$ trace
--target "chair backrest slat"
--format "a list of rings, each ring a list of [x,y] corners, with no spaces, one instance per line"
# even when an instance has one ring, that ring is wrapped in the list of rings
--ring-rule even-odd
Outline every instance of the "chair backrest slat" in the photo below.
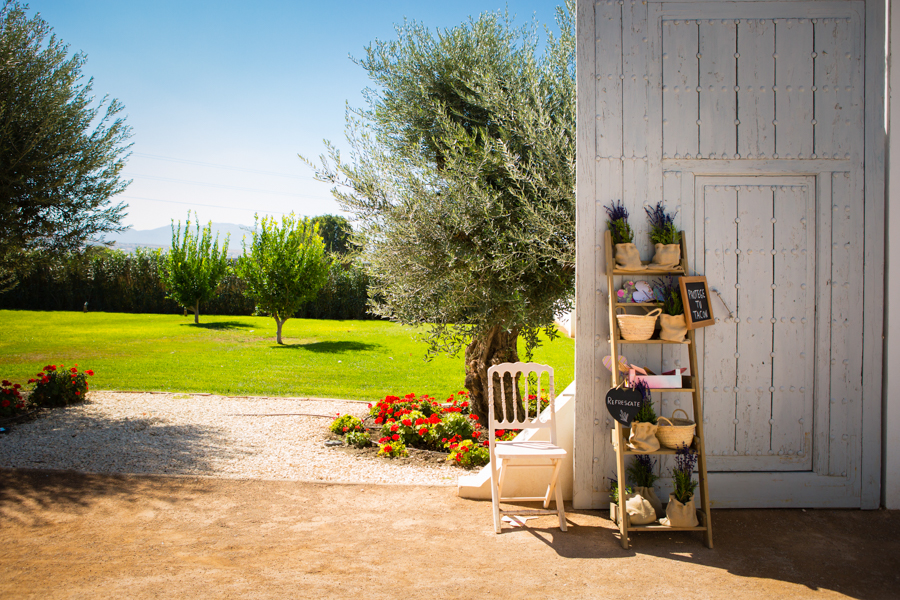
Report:
[[[524,363],[520,362],[495,365],[488,369],[488,404],[490,440],[493,444],[496,429],[550,428],[551,443],[556,444],[555,407],[555,399],[553,369],[549,366],[536,363]],[[547,373],[547,398],[549,402],[549,417],[541,421],[541,381],[543,373]],[[529,398],[532,393],[530,378],[533,374],[535,381],[533,393],[535,397],[535,413],[528,411]],[[508,376],[511,383],[510,395],[511,407],[507,403],[507,393],[506,380]],[[499,377],[500,399],[495,399],[495,383]],[[517,399],[520,381],[524,390],[523,394]],[[523,404],[521,414],[516,402],[520,399]],[[499,409],[500,415],[496,414]]]

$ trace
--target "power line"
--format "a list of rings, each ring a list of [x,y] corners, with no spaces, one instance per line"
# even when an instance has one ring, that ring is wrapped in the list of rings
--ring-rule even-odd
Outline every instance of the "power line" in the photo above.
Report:
[[[270,175],[287,178],[310,180],[317,180],[312,176],[305,176],[293,175],[269,171],[253,169],[228,165],[171,157],[137,152],[133,152],[132,155],[156,160],[216,168],[232,171],[240,171],[249,173]]]
[[[199,206],[232,210],[256,212],[260,212],[268,214],[275,214],[286,215],[287,213],[281,211],[265,210],[261,210],[258,208],[244,208],[218,205],[206,204],[194,202],[176,201],[123,195],[116,198],[139,200],[177,204],[182,204],[192,206]]]
[[[301,194],[297,194],[237,186],[222,184],[217,184],[183,179],[163,177],[151,175],[139,174],[129,174],[127,173],[122,176],[133,178],[139,178],[159,181],[181,183],[198,186],[249,192],[309,199],[314,200],[326,200],[326,198]]]

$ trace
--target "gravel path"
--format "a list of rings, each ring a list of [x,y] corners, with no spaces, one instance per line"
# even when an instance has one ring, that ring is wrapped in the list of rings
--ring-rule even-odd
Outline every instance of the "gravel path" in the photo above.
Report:
[[[367,414],[367,403],[337,400],[286,398],[239,398],[203,395],[159,393],[130,393],[93,391],[85,404],[47,411],[32,422],[17,425],[0,438],[0,468],[27,468],[72,470],[95,473],[196,475],[222,478],[427,485],[456,485],[458,476],[467,472],[448,464],[432,466],[353,455],[324,446],[329,419],[307,415]]]

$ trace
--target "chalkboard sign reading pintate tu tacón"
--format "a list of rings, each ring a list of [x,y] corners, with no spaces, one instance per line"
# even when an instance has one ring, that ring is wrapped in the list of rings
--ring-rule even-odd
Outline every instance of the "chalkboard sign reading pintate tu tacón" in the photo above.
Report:
[[[679,284],[684,310],[685,321],[688,329],[694,329],[711,325],[715,323],[712,311],[708,285],[705,276],[679,277]]]

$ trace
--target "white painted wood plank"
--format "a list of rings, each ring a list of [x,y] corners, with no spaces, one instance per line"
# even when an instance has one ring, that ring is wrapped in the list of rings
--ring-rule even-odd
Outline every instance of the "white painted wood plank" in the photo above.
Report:
[[[663,77],[663,158],[688,158],[695,157],[699,151],[698,104],[698,95],[696,89],[698,85],[698,60],[696,56],[699,49],[697,22],[693,20],[685,21],[674,20],[663,22],[663,45],[662,49]]]
[[[709,473],[710,503],[713,508],[853,508],[859,505],[858,493],[854,488],[853,483],[841,478],[827,477],[811,473],[787,473],[769,472],[757,473],[739,472],[737,473]]]
[[[576,387],[573,492],[573,507],[578,508],[593,508],[593,417],[596,411],[596,388],[594,380],[594,336],[597,332],[595,283],[598,273],[594,266],[598,256],[603,259],[603,248],[597,249],[596,216],[596,116],[597,81],[595,68],[596,38],[593,0],[578,0],[576,10],[576,59],[578,67],[576,73],[577,98],[576,171],[576,308],[575,373]]]
[[[736,32],[737,24],[732,20],[702,20],[699,25],[699,153],[702,158],[737,158],[737,84],[736,68],[737,54]]]
[[[775,122],[776,153],[783,158],[810,158],[813,151],[812,99],[813,71],[813,25],[809,19],[777,19],[775,23],[776,49],[776,62],[775,101],[776,105]]]
[[[774,281],[773,300],[774,312],[772,412],[772,439],[770,452],[782,459],[778,462],[785,468],[790,467],[796,470],[812,469],[812,442],[814,377],[815,371],[814,338],[815,324],[814,279],[815,267],[814,204],[810,199],[814,196],[815,182],[810,178],[810,182],[778,187],[775,191],[774,214]]]
[[[771,19],[755,19],[753,20],[742,20],[738,26],[738,65],[737,69],[738,91],[738,153],[741,158],[757,159],[771,157],[775,151],[774,140],[775,98],[773,88],[775,79],[773,54],[775,46],[774,23]]]
[[[858,438],[861,422],[862,380],[862,319],[860,297],[862,286],[862,246],[859,233],[863,216],[862,193],[855,193],[851,173],[836,174],[833,179],[832,268],[832,333],[830,419],[830,450],[829,475],[851,478],[856,467],[853,463],[854,445],[860,442]]]
[[[816,380],[814,404],[815,426],[814,425],[813,470],[820,475],[827,476],[829,472],[831,378],[830,374],[831,354],[831,308],[832,232],[833,176],[831,172],[818,174],[816,189],[817,194],[816,269]]]
[[[886,21],[885,3],[869,2],[865,8],[864,21],[868,34],[864,39],[867,70],[865,74],[865,139],[869,141],[863,153],[866,167],[864,180],[865,202],[864,266],[863,377],[863,405],[861,475],[861,508],[874,509],[880,505],[882,473],[882,423],[881,418],[883,339],[885,333],[882,303],[884,298],[885,232],[883,220],[885,215],[885,149],[884,110],[885,86],[883,53],[885,46],[883,25]],[[858,66],[859,79],[855,79],[854,88],[863,88],[862,74]],[[863,35],[857,35],[861,46]]]
[[[596,69],[597,85],[596,114],[596,147],[597,157],[620,157],[622,153],[622,54],[621,7],[617,4],[609,4],[601,3],[596,6],[595,22],[596,36]]]
[[[771,186],[739,185],[737,194],[738,242],[740,253],[737,260],[738,270],[737,316],[739,320],[737,332],[737,421],[735,435],[735,449],[739,455],[750,456],[768,455],[770,440],[772,357],[772,295],[773,271],[770,251],[773,246],[773,193]]]
[[[815,67],[815,152],[817,156],[828,158],[843,158],[853,140],[847,135],[849,123],[844,123],[849,119],[851,107],[848,101],[850,93],[843,88],[851,86],[850,73],[845,55],[853,45],[848,37],[849,24],[842,19],[820,19],[815,25],[815,44],[816,48]]]
[[[706,451],[710,455],[709,470],[719,470],[727,468],[727,458],[724,462],[720,457],[730,457],[734,452],[736,405],[735,393],[737,360],[737,326],[724,311],[718,311],[715,325],[705,329],[704,356],[698,357],[703,363],[703,387]],[[735,311],[737,307],[737,291],[736,287],[738,270],[736,248],[738,232],[734,219],[737,212],[737,191],[732,187],[706,183],[709,179],[698,180],[704,209],[705,273],[710,287],[718,291],[726,305]]]

